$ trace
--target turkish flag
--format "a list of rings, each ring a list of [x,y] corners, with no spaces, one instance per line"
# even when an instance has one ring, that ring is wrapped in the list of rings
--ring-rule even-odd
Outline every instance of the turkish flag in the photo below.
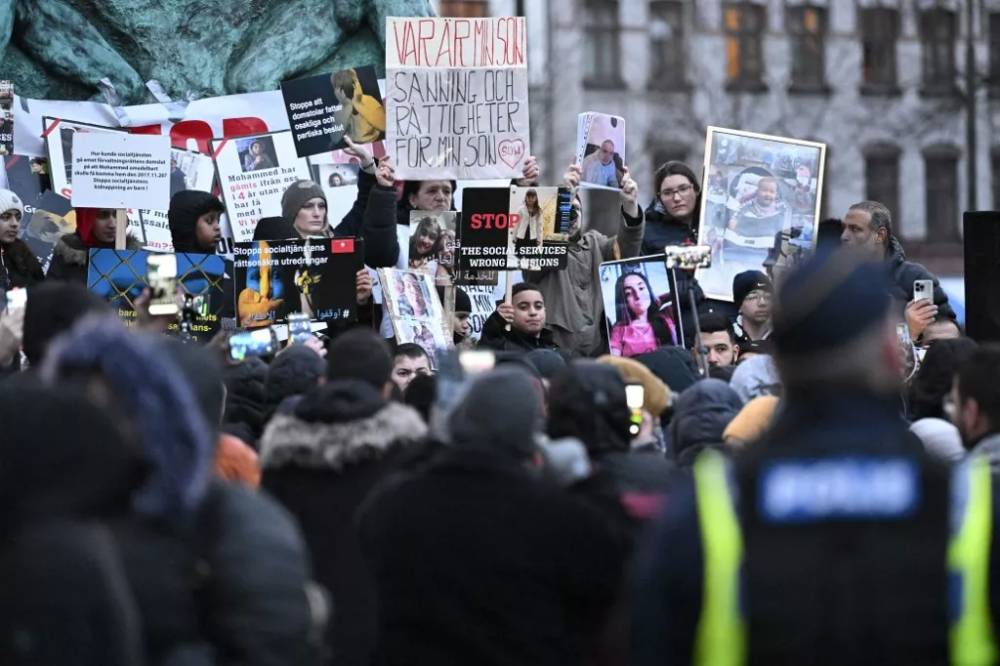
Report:
[[[330,245],[332,255],[333,254],[350,254],[354,252],[355,242],[355,238],[341,238],[339,239],[332,239]]]

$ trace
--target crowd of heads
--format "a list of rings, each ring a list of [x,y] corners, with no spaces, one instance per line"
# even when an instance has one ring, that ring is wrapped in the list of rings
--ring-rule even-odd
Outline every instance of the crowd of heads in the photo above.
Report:
[[[957,461],[1000,432],[1000,349],[968,340],[941,301],[929,313],[907,299],[912,266],[897,251],[890,212],[878,202],[860,202],[828,225],[817,255],[777,280],[759,270],[739,272],[732,281],[731,305],[702,298],[691,274],[669,295],[683,309],[687,336],[664,313],[667,304],[642,270],[624,269],[614,281],[614,326],[597,335],[605,346],[587,354],[555,343],[579,332],[566,329],[567,301],[587,327],[595,323],[586,308],[601,297],[587,271],[611,257],[601,256],[576,276],[525,274],[485,319],[478,345],[473,341],[472,302],[462,288],[454,289],[444,323],[456,348],[438,353],[421,343],[389,341],[377,333],[378,315],[304,344],[293,340],[277,353],[235,362],[227,352],[228,331],[206,346],[182,343],[155,331],[161,323],[140,315],[133,331],[80,283],[33,280],[15,345],[1,359],[8,371],[0,383],[0,422],[33,435],[31,446],[42,453],[32,461],[25,436],[4,437],[0,475],[8,530],[29,518],[103,519],[123,511],[135,525],[166,524],[179,535],[198,522],[217,482],[269,487],[297,521],[313,558],[331,557],[323,525],[329,514],[377,515],[379,502],[399,490],[392,479],[474,475],[486,467],[557,495],[576,495],[611,515],[632,538],[656,521],[659,497],[709,449],[736,458],[753,450],[785,408],[809,396],[851,394],[895,402],[932,457]],[[393,569],[392,553],[360,540],[349,525],[333,530],[351,554],[337,564],[313,562],[321,582],[346,598],[346,613],[375,614],[370,598],[388,591],[362,582],[367,600],[351,598],[345,579],[387,575],[384,569],[365,570],[364,561]],[[211,253],[220,245],[223,204],[211,194],[185,190],[172,197],[168,216],[175,252]],[[282,217],[260,222],[261,238],[334,236],[323,187],[305,179],[289,186],[281,198]],[[669,161],[655,172],[657,223],[689,233],[699,224],[700,185],[688,165]],[[455,181],[406,181],[397,194],[388,185],[395,222],[409,227],[411,210],[432,213],[454,210]],[[11,277],[41,273],[16,251],[25,206],[15,194],[0,191],[0,245],[4,250],[6,288],[22,286]],[[643,231],[625,213],[615,242],[593,230],[581,234],[582,199],[574,195],[574,251],[598,253],[602,243],[619,251],[631,227],[636,255]],[[77,233],[86,247],[113,247],[120,234],[117,210],[80,211]],[[436,218],[427,214],[408,237],[409,266],[445,250],[447,232]],[[353,498],[345,506],[305,506],[295,495],[320,470]],[[431,316],[431,297],[417,273],[400,272],[395,294],[413,317]],[[70,473],[61,504],[44,496],[57,477],[76,464],[104,466],[107,482],[86,488]],[[654,329],[654,343],[628,358],[608,352],[618,326]],[[765,210],[777,205],[779,187],[775,178],[760,177],[751,203]],[[459,482],[455,503],[503,503]],[[81,449],[42,446],[72,430],[88,433]],[[357,79],[333,81],[340,97],[353,98]],[[59,423],[47,422],[36,407],[43,402],[59,413]],[[601,163],[610,163],[615,145],[605,140],[598,149]],[[528,189],[523,200],[529,212],[539,210],[537,191]],[[131,577],[127,586],[141,598],[141,580]],[[370,287],[358,310],[372,308]],[[450,517],[429,512],[424,518],[446,522]],[[284,484],[288,469],[304,473]]]

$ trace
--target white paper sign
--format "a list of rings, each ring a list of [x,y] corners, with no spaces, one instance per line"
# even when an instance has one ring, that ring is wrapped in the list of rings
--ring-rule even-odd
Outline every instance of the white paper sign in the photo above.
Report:
[[[73,184],[72,203],[74,207],[113,208],[144,208],[165,209],[169,206],[170,142],[169,137],[150,135],[134,135],[123,133],[90,133],[76,132],[73,136],[73,152],[72,175]]]
[[[530,154],[526,29],[524,17],[460,18],[388,18],[387,23],[386,67],[387,151],[393,158],[398,179],[480,179],[521,177],[524,159]]]
[[[234,240],[238,242],[252,241],[257,222],[262,218],[282,216],[281,199],[286,189],[297,180],[311,180],[311,173],[306,159],[298,157],[290,130],[269,134],[212,141],[216,164]]]

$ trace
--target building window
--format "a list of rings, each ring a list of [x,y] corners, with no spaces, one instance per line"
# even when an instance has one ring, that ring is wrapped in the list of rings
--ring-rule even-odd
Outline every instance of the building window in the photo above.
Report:
[[[896,65],[896,45],[899,29],[899,16],[897,10],[886,8],[860,9],[862,41],[863,92],[886,93],[898,93]]]
[[[442,17],[485,17],[489,16],[489,0],[440,0],[440,5],[438,15]]]
[[[887,144],[880,144],[869,147],[865,152],[865,171],[866,191],[865,196],[867,200],[880,202],[886,206],[895,219],[899,213],[899,163],[900,151],[897,147]]]
[[[728,84],[730,88],[746,90],[766,90],[763,80],[764,67],[763,54],[763,37],[766,25],[766,15],[764,6],[744,2],[727,4],[723,8],[723,25],[726,38],[726,60]]]
[[[586,42],[584,50],[585,64],[585,74],[584,85],[591,87],[623,87],[620,63],[620,42],[619,3],[615,0],[585,0],[585,36]]]
[[[686,76],[684,40],[683,3],[675,0],[655,0],[650,3],[649,28],[651,48],[650,87],[662,89],[686,88]]]
[[[958,182],[957,173],[958,151],[950,147],[943,147],[925,151],[925,165],[926,227],[927,231],[926,240],[930,242],[952,242],[958,240]]]
[[[791,35],[792,59],[792,90],[811,91],[825,91],[825,52],[826,10],[819,7],[804,6],[800,7],[788,7],[787,12],[788,28]]]
[[[689,147],[681,143],[664,143],[662,144],[654,144],[652,148],[652,171],[655,179],[655,171],[661,166],[670,161],[675,161],[686,163],[689,155]],[[656,183],[651,181],[650,187],[655,191]]]
[[[995,97],[1000,96],[1000,12],[989,13],[989,46],[990,68],[989,82],[990,94]]]
[[[921,94],[950,94],[956,92],[956,64],[955,55],[957,22],[955,13],[945,9],[931,9],[920,13],[920,26],[922,74]]]

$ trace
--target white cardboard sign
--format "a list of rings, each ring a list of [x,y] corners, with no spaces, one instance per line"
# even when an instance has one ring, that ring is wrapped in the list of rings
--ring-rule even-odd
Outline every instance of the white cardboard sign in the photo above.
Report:
[[[135,135],[124,133],[86,133],[78,132],[73,134],[72,193],[73,207],[166,209],[169,205],[170,137],[151,135]]]

